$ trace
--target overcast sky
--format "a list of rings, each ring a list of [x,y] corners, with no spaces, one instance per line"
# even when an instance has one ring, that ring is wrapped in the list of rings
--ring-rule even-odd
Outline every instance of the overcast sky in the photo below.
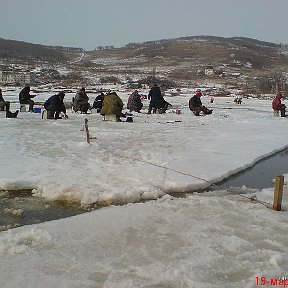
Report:
[[[99,46],[111,46],[120,47],[132,42],[139,42],[188,36],[205,35],[223,36],[224,37],[243,36],[276,43],[288,43],[288,18],[287,14],[288,8],[288,0],[105,0],[101,1],[97,0],[0,0],[1,6],[0,29],[0,38],[24,41],[39,44],[81,47],[90,51]]]

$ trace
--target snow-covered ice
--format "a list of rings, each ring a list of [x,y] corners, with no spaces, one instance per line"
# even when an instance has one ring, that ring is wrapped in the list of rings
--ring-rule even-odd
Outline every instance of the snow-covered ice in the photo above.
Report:
[[[68,112],[69,120],[42,120],[39,113],[20,113],[18,119],[5,119],[5,112],[0,112],[1,135],[0,140],[1,154],[0,190],[32,188],[35,194],[49,199],[62,199],[78,201],[83,205],[98,204],[108,204],[113,205],[92,212],[60,220],[22,227],[0,233],[0,286],[4,288],[25,287],[128,287],[256,287],[256,278],[264,276],[269,280],[288,274],[287,231],[287,192],[285,187],[282,212],[276,212],[220,187],[218,191],[198,193],[196,189],[201,189],[251,165],[262,158],[288,146],[287,119],[274,117],[271,107],[271,100],[244,99],[243,105],[236,105],[230,97],[215,97],[215,102],[211,104],[208,97],[202,97],[203,103],[215,110],[212,115],[201,117],[192,116],[188,108],[188,101],[194,90],[174,97],[166,97],[167,101],[181,110],[181,114],[173,113],[175,109],[170,109],[168,113],[151,115],[134,113],[134,122],[104,122],[99,114],[94,113],[85,115]],[[258,199],[271,203],[273,196],[273,183],[271,178],[271,188],[260,191],[254,191]],[[2,90],[5,100],[16,100],[19,91],[8,91]],[[188,198],[175,198],[166,193],[179,193],[196,190]],[[92,138],[89,146],[83,127],[86,117]],[[34,101],[43,101],[53,94],[46,92],[36,97]],[[130,92],[120,91],[119,95],[126,104]],[[68,102],[74,94],[69,92],[65,98]],[[92,103],[96,95],[88,94]],[[16,109],[19,104],[13,102],[12,110]],[[243,193],[251,193],[243,187]],[[152,200],[144,203],[138,203],[143,200]],[[148,106],[148,100],[144,100],[144,105]],[[120,207],[113,204],[125,204]]]

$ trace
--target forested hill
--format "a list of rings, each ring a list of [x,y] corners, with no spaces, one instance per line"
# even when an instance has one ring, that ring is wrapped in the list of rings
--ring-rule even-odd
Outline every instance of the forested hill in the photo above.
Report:
[[[115,49],[114,53],[126,57],[131,57],[141,55],[151,58],[160,57],[165,57],[165,59],[177,58],[181,61],[184,59],[190,59],[194,63],[202,63],[216,65],[220,63],[226,63],[228,64],[233,61],[248,62],[252,64],[254,68],[261,68],[265,66],[271,66],[275,60],[282,60],[287,61],[286,54],[281,52],[287,51],[287,45],[283,44],[277,44],[244,37],[230,37],[230,38],[211,36],[191,36],[172,39],[164,39],[156,41],[151,41],[140,43],[128,43],[124,48]],[[101,50],[102,54],[106,51]],[[109,53],[113,52],[110,49]]]
[[[152,59],[156,57],[164,57],[168,60],[177,58],[181,60],[184,59],[198,59],[208,64],[224,63],[228,60],[240,61],[244,61],[252,63],[254,67],[262,67],[268,64],[275,59],[283,60],[283,57],[279,57],[279,52],[284,56],[288,55],[280,52],[287,51],[287,44],[277,44],[244,37],[230,37],[230,38],[211,36],[189,36],[171,39],[165,39],[153,41],[148,41],[140,43],[129,43],[123,47],[115,48],[113,46],[101,47],[93,51],[85,51],[88,57],[108,55],[111,57],[116,57],[127,58],[141,55]],[[52,62],[66,62],[72,59],[79,57],[79,53],[84,52],[83,48],[77,48],[57,46],[48,46],[12,40],[8,40],[0,38],[0,59],[13,60],[36,60]]]
[[[52,62],[65,62],[68,60],[66,55],[59,49],[37,44],[33,44],[25,42],[12,40],[8,40],[0,38],[0,59],[15,60],[36,60]]]

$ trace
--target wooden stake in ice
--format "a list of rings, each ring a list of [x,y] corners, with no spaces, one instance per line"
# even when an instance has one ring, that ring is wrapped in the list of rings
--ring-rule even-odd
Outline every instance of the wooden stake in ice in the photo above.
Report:
[[[85,128],[87,141],[88,144],[90,144],[90,135],[88,125],[88,119],[85,118],[85,126],[84,124]]]
[[[280,211],[281,211],[282,196],[283,192],[284,178],[284,176],[277,176],[275,179],[274,199],[273,202],[273,210]]]

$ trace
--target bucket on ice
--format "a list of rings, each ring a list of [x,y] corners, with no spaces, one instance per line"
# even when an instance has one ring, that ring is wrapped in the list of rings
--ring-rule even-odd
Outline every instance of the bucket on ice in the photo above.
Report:
[[[41,113],[41,108],[33,108],[33,112],[36,113]]]

